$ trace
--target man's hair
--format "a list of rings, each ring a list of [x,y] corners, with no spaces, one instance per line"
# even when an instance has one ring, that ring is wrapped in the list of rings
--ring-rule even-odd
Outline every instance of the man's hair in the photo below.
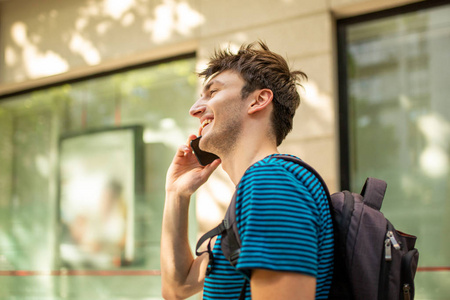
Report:
[[[231,49],[216,50],[209,63],[206,69],[199,73],[198,75],[206,80],[213,75],[228,70],[232,70],[237,72],[241,75],[245,82],[241,92],[241,97],[246,98],[249,94],[258,89],[269,88],[273,93],[273,109],[271,120],[274,133],[276,138],[277,146],[284,140],[286,136],[292,129],[295,112],[300,103],[300,97],[297,91],[297,85],[301,79],[307,79],[306,74],[301,71],[291,71],[285,59],[281,56],[269,50],[268,46],[263,41],[259,41],[246,45],[242,45],[237,53],[232,53]]]

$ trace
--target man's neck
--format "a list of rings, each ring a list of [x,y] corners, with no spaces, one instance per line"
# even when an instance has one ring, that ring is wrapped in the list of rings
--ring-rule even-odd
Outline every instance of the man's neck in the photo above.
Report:
[[[266,137],[255,135],[251,135],[249,136],[243,136],[237,141],[235,146],[231,152],[221,157],[222,162],[222,166],[234,184],[237,185],[247,169],[256,162],[270,155],[278,152],[276,145],[270,142],[270,140]]]

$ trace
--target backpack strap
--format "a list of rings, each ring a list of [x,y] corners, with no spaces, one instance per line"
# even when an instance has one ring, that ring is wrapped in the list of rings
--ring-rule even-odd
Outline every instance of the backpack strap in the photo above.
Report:
[[[365,183],[360,194],[363,196],[363,200],[365,204],[375,209],[380,210],[386,190],[388,184],[384,181],[376,178],[367,178]]]
[[[209,260],[208,265],[206,271],[206,275],[210,274],[212,270],[214,262],[214,256],[213,256],[211,244],[212,238],[222,233],[225,229],[224,222],[222,221],[219,225],[214,228],[203,235],[198,241],[196,247],[196,255],[199,256],[207,252],[209,256]],[[200,252],[199,253],[199,249],[204,242],[209,239],[207,246],[207,250]]]
[[[213,238],[219,235],[222,235],[222,250],[225,256],[230,262],[232,266],[236,266],[240,254],[241,242],[237,231],[236,220],[236,213],[235,209],[236,205],[236,195],[237,191],[235,191],[227,211],[225,217],[220,224],[203,235],[198,241],[196,247],[196,255],[199,256],[207,252],[209,256],[209,261],[206,273],[206,276],[210,274],[212,270],[214,261],[214,255],[213,257],[211,242]],[[208,239],[207,250],[200,252],[199,249]]]
[[[208,251],[207,250],[200,252],[199,253],[199,249],[204,242],[209,239],[211,239],[216,236],[220,234],[225,230],[224,222],[223,220],[220,224],[206,233],[198,240],[196,247],[196,255],[199,256],[204,253]]]
[[[347,191],[343,191],[344,197],[344,201],[342,209],[341,214],[336,214],[335,216],[337,224],[340,224],[338,232],[339,232],[339,237],[338,237],[340,248],[341,253],[345,254],[345,248],[346,248],[348,232],[350,227],[352,214],[353,214],[355,202],[354,198],[351,192]]]
[[[246,291],[247,285],[249,282],[249,281],[246,277],[243,285],[244,286],[242,286],[240,294],[238,299],[241,300],[245,300],[246,295]]]
[[[348,191],[343,191],[332,195],[331,201],[336,204],[341,203],[343,204],[341,209],[336,211],[334,206],[330,207],[331,213],[332,211],[334,232],[334,267],[332,281],[328,298],[330,300],[353,299],[352,290],[350,283],[349,274],[346,264],[346,251],[347,239],[355,204],[355,199],[352,193]]]
[[[330,210],[332,210],[332,205],[331,200],[330,193],[327,186],[325,182],[319,173],[312,167],[302,160],[296,157],[288,155],[278,155],[274,157],[277,158],[281,158],[287,161],[289,161],[297,164],[303,167],[313,174],[319,181],[321,184],[324,190],[330,206]]]
[[[222,234],[221,244],[221,248],[224,255],[229,261],[234,268],[237,264],[241,249],[242,244],[240,238],[237,226],[236,213],[236,203],[237,189],[236,189],[229,206],[224,219],[223,222],[225,229]]]

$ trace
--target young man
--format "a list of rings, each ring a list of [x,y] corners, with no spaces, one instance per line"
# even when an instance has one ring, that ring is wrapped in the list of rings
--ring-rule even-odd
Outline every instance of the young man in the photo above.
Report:
[[[219,159],[206,166],[200,166],[188,143],[197,137],[191,134],[187,144],[179,148],[167,173],[166,186],[166,198],[163,221],[161,249],[162,291],[164,299],[184,299],[203,290],[203,299],[238,299],[246,276],[251,282],[246,288],[246,299],[326,299],[331,282],[333,262],[333,235],[328,203],[323,189],[315,177],[304,168],[277,157],[277,148],[291,129],[294,115],[300,101],[296,86],[299,79],[306,77],[305,73],[290,70],[285,60],[279,55],[270,51],[263,42],[244,46],[235,55],[228,50],[216,52],[205,71],[199,74],[206,79],[200,99],[191,107],[190,114],[200,120],[200,149],[219,155]],[[242,246],[237,266],[233,267],[224,257],[220,247],[221,240],[219,235],[213,250],[214,258],[211,273],[205,274],[210,260],[207,254],[194,258],[190,249],[187,232],[188,222],[188,209],[191,195],[205,182],[220,163],[237,188],[236,213]]]

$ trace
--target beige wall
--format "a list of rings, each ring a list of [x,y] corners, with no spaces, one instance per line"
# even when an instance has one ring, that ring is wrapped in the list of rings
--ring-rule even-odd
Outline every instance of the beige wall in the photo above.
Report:
[[[279,150],[300,156],[321,171],[332,192],[339,189],[337,107],[337,74],[335,57],[334,22],[336,17],[350,16],[415,2],[411,0],[233,0],[226,1],[207,0],[4,0],[0,2],[0,95],[49,83],[62,81],[125,66],[196,51],[198,59],[198,67],[201,68],[215,47],[230,45],[236,48],[239,44],[260,39],[265,40],[272,49],[288,57],[290,64],[306,72],[310,78],[302,93],[303,99],[294,124],[294,130]],[[218,172],[198,194],[197,210],[201,231],[212,225],[221,218],[232,191],[231,184],[223,172]]]

